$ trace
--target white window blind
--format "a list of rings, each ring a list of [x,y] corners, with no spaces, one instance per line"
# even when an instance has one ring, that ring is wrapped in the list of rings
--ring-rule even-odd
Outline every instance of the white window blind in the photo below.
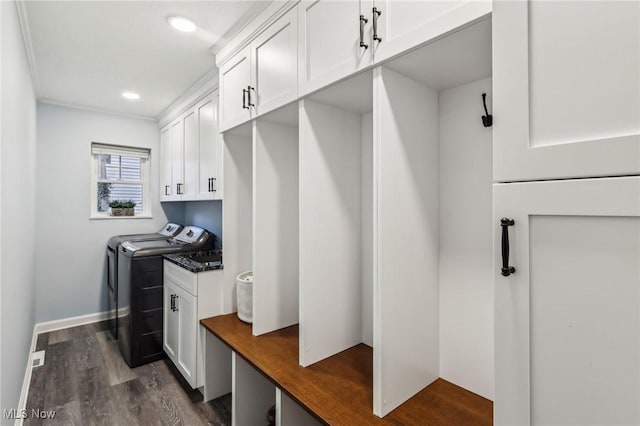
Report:
[[[132,201],[136,204],[134,210],[136,215],[148,214],[149,199],[145,195],[148,191],[146,164],[150,157],[150,150],[141,148],[134,148],[96,143],[92,143],[91,148],[92,160],[94,164],[94,170],[93,183],[96,196],[94,214],[101,215],[107,215],[109,211],[109,204],[114,201]]]

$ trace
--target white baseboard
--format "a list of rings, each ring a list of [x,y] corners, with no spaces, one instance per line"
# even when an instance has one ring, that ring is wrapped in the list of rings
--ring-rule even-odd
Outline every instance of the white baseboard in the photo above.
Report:
[[[97,313],[79,316],[58,320],[39,323],[34,325],[31,344],[19,402],[18,407],[18,413],[22,410],[26,409],[26,405],[32,373],[33,354],[36,348],[37,338],[39,334],[63,329],[103,321],[109,318],[110,311],[106,311]],[[14,424],[16,426],[23,426],[23,418],[17,418]]]
[[[38,334],[44,333],[77,326],[108,320],[110,312],[105,310],[105,312],[101,312],[57,320],[39,323],[35,325],[34,332]]]
[[[25,409],[28,395],[28,392],[32,374],[32,355],[35,350],[37,341],[37,336],[36,329],[37,325],[35,325],[34,330],[32,334],[32,340],[27,361],[26,369],[25,373],[18,406],[18,413]],[[17,426],[22,426],[24,419],[20,418],[16,418],[14,425]]]

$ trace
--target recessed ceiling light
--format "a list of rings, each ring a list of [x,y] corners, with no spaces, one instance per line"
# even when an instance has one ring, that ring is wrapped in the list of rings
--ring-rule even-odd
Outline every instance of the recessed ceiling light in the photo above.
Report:
[[[125,98],[129,100],[138,100],[140,99],[140,95],[136,93],[132,92],[123,92],[122,95]]]
[[[175,29],[182,32],[193,32],[196,30],[196,26],[194,22],[184,17],[177,16],[173,16],[168,18],[169,24]]]

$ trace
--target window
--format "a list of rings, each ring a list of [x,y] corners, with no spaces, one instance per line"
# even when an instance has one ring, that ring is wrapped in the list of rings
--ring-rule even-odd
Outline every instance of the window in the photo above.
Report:
[[[113,201],[131,201],[135,203],[134,212],[135,216],[150,216],[150,198],[149,167],[150,149],[126,147],[95,143],[91,144],[91,154],[92,176],[91,183],[92,197],[91,218],[111,217],[109,204]]]

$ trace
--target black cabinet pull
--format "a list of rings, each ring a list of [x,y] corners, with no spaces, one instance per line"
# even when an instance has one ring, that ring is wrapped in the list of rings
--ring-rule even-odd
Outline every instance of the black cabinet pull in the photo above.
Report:
[[[176,295],[172,294],[169,296],[171,297],[170,302],[170,308],[173,312],[175,308],[175,296]]]
[[[211,178],[208,178],[208,192],[211,192]]]
[[[378,36],[377,25],[378,21],[378,17],[380,16],[382,12],[375,7],[374,6],[372,10],[373,12],[373,40],[376,41],[381,42],[382,38]]]
[[[181,188],[183,184],[179,183],[177,183],[177,192],[176,190],[177,195],[182,195],[182,193]]]
[[[360,25],[360,41],[359,46],[364,48],[366,49],[368,48],[368,44],[364,43],[364,28],[365,24],[369,21],[363,16],[365,15],[360,15],[359,21]]]
[[[501,274],[506,277],[511,275],[511,274],[515,273],[515,267],[509,265],[509,253],[510,249],[509,244],[509,240],[508,227],[514,225],[514,219],[503,218],[499,221],[502,228],[501,248],[502,250],[502,263]]]
[[[247,105],[248,105],[247,109],[249,109],[249,107],[255,107],[255,104],[252,103],[251,98],[251,92],[249,91],[253,90],[255,93],[255,88],[251,87],[252,86],[247,86],[247,94],[248,100]]]
[[[213,177],[214,178],[211,178],[212,183],[211,188],[212,186],[212,192],[216,192],[217,190],[217,178]]]
[[[249,108],[246,104],[246,95],[248,94],[248,90],[246,89],[242,89],[243,95],[242,105],[243,109],[249,109]]]
[[[178,303],[175,302],[175,301],[180,298],[179,297],[178,295],[174,295],[174,307],[174,311],[177,312],[179,311],[179,307]]]
[[[165,185],[165,194],[166,196],[171,195],[168,193],[168,189],[170,188],[170,185]]]

